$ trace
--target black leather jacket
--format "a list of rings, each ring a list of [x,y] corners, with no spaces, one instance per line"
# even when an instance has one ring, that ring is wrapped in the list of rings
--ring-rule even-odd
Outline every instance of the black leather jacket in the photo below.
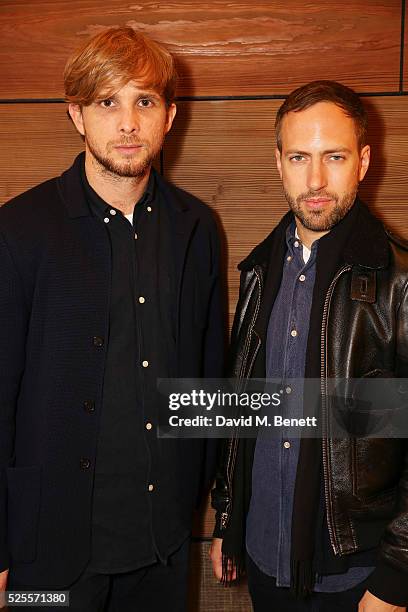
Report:
[[[408,243],[391,235],[366,211],[365,227],[359,228],[355,239],[350,241],[343,266],[336,273],[326,295],[321,330],[321,378],[323,394],[329,377],[355,378],[391,374],[400,377],[408,377]],[[322,441],[324,484],[328,527],[334,555],[344,555],[377,546],[381,539],[381,554],[385,562],[403,571],[408,571],[408,440],[367,438],[331,439],[325,436]],[[241,273],[240,294],[232,332],[231,375],[241,379],[251,377],[255,359],[261,345],[256,323],[262,299],[269,252],[274,237],[273,233],[240,264]],[[234,438],[224,442],[215,490],[211,493],[216,511],[216,535],[222,536],[228,526],[235,494],[232,486],[238,440]],[[327,406],[328,398],[323,396],[323,415],[326,431],[330,431],[330,411]]]

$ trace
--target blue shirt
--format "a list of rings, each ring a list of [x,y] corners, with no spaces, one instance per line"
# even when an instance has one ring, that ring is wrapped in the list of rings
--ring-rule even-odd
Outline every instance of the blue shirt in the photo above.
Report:
[[[262,572],[275,577],[277,586],[290,587],[291,531],[294,494],[300,446],[300,438],[293,439],[282,429],[280,438],[268,436],[267,430],[261,430],[256,443],[252,475],[252,495],[247,519],[246,542],[247,552]],[[287,250],[285,257],[281,285],[270,316],[266,344],[266,377],[281,380],[285,398],[284,407],[287,416],[298,418],[303,417],[303,385],[301,380],[304,376],[310,316],[315,278],[318,241],[313,243],[308,262],[304,262],[301,241],[295,237],[295,223],[288,227],[286,236]],[[366,578],[374,568],[350,568],[346,573],[324,576],[315,586],[315,591],[328,592],[342,591],[351,588]]]

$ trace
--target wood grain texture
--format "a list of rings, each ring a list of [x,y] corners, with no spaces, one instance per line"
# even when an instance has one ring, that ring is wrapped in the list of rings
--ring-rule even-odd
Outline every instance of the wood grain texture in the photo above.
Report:
[[[65,112],[66,104],[37,104],[0,104],[0,204],[41,182],[59,174],[70,166],[76,154],[83,150],[83,142]]]
[[[195,543],[191,546],[191,566],[189,585],[189,601],[188,612],[251,612],[252,608],[249,596],[247,590],[247,586],[244,582],[238,586],[224,587],[217,582],[213,576],[212,569],[208,554],[210,544],[207,542]]]
[[[33,186],[41,182],[58,175],[69,167],[78,153],[85,148],[82,140],[66,113],[66,105],[58,103],[32,103],[30,104],[0,104],[0,205]],[[155,160],[155,167],[160,167],[159,160]]]
[[[404,35],[404,48],[403,81],[403,90],[408,93],[408,8],[406,0],[401,0],[405,5],[405,12]]]
[[[0,9],[0,99],[63,97],[62,73],[65,62],[72,51],[88,37],[110,26],[129,25],[142,31],[168,46],[178,58],[180,77],[179,96],[286,94],[296,86],[317,78],[333,78],[365,92],[397,91],[399,84],[401,0],[352,0],[342,3],[337,0],[316,0],[302,4],[295,0],[282,0],[249,2],[218,0],[199,2],[184,0],[168,3],[114,0],[104,4],[97,0],[35,0],[3,0]]]
[[[273,126],[276,111],[280,103],[276,101],[230,101],[202,102],[180,103],[178,116],[164,152],[164,171],[167,178],[201,198],[213,208],[224,231],[224,260],[228,281],[230,318],[235,307],[239,281],[236,265],[259,242],[268,234],[287,209],[287,204],[282,194],[280,180],[275,167]],[[361,195],[376,213],[396,232],[408,238],[408,166],[405,152],[408,138],[408,97],[395,98],[379,97],[365,99],[370,119],[369,139],[372,144],[372,163],[361,189]]]

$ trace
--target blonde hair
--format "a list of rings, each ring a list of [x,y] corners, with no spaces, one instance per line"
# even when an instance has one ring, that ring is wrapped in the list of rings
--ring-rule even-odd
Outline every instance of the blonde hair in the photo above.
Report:
[[[156,91],[163,96],[168,106],[174,101],[177,76],[173,57],[170,52],[161,45],[141,33],[136,31],[129,27],[120,27],[109,29],[91,38],[72,55],[65,66],[64,75],[65,96],[67,101],[81,105],[89,105],[99,97],[111,95],[132,80],[140,81],[143,86]]]

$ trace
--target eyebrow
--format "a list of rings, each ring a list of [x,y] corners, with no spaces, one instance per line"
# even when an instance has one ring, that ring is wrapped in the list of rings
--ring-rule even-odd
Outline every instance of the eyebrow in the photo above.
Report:
[[[159,99],[161,98],[160,94],[159,94],[155,92],[151,92],[145,91],[147,92],[141,92],[138,94],[138,98],[150,97],[154,98]]]
[[[323,155],[339,153],[350,153],[352,152],[349,148],[345,147],[341,147],[339,148],[331,149],[323,151],[322,153]],[[303,155],[307,156],[310,155],[310,152],[295,149],[286,152],[285,155]]]
[[[138,99],[146,98],[150,97],[159,100],[161,99],[161,95],[155,92],[141,91],[137,96]],[[111,95],[107,94],[106,95],[98,96],[95,101],[95,102],[99,102],[104,100],[113,99],[117,98],[117,92],[116,92],[112,94]]]

